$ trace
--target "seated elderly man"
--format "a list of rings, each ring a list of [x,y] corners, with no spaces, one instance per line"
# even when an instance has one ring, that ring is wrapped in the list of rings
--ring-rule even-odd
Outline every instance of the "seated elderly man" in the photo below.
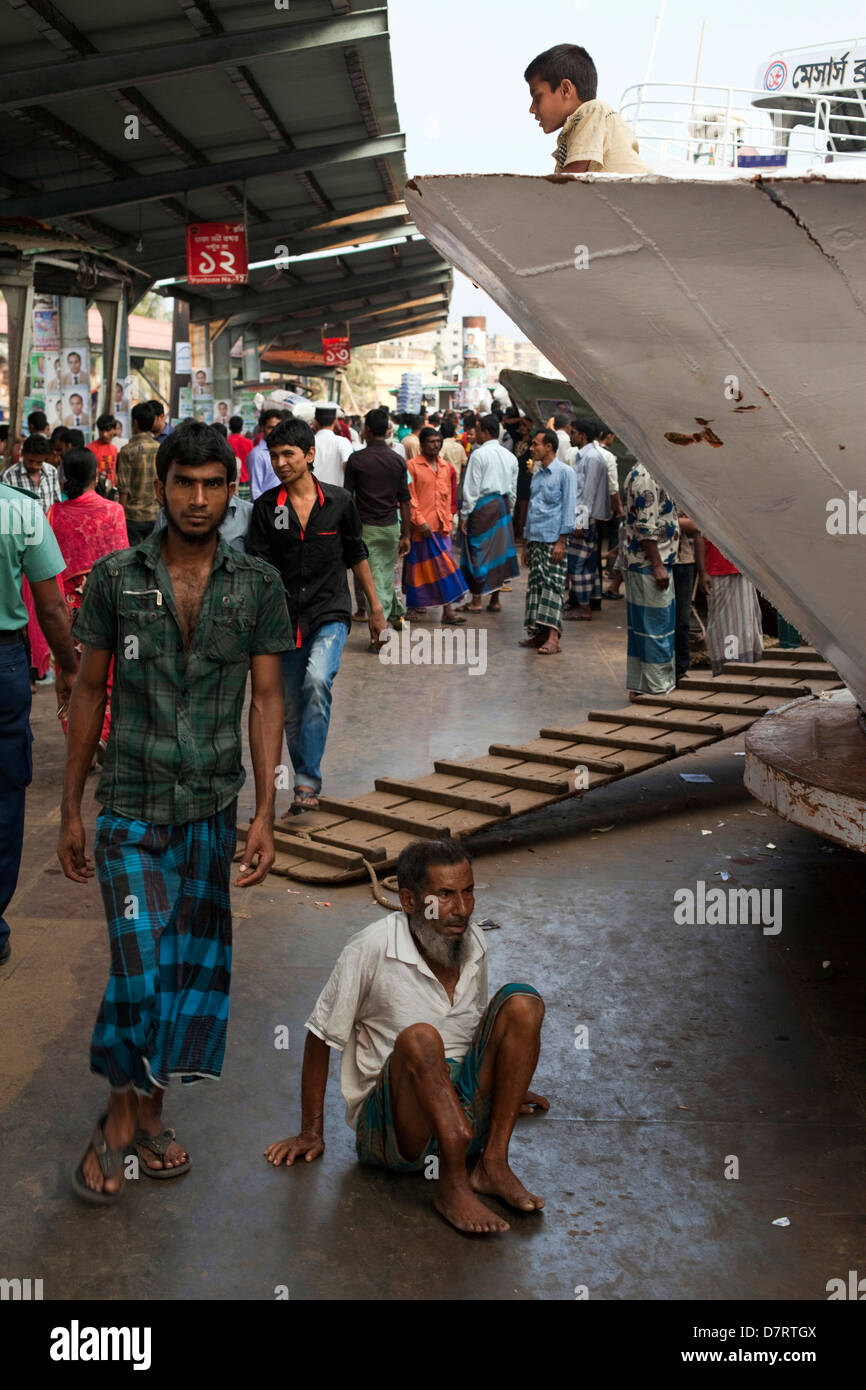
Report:
[[[438,1212],[459,1231],[482,1234],[506,1231],[510,1227],[480,1197],[496,1196],[521,1212],[541,1210],[545,1200],[528,1192],[508,1165],[508,1147],[518,1113],[549,1108],[545,1098],[526,1091],[538,1061],[544,1004],[531,984],[506,983],[488,1003],[486,945],[483,932],[470,922],[474,907],[473,873],[468,853],[456,840],[425,841],[407,845],[398,859],[397,878],[402,912],[393,912],[354,934],[342,951],[308,1021],[302,1076],[302,1126],[299,1135],[271,1144],[264,1153],[271,1163],[292,1165],[301,1155],[309,1162],[323,1153],[323,1110],[331,1047],[342,1052],[341,1083],[359,1160],[398,1172],[420,1171],[435,1177],[433,1203]],[[471,1172],[466,1161],[479,1156]]]

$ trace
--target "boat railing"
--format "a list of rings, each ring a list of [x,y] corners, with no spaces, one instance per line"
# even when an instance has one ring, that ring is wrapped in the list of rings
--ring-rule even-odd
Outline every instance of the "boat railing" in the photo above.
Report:
[[[654,82],[629,86],[621,99],[619,111],[638,136],[642,158],[650,165],[685,164],[718,169],[788,168],[799,173],[854,159],[866,173],[866,91],[813,92],[775,97],[760,89]]]

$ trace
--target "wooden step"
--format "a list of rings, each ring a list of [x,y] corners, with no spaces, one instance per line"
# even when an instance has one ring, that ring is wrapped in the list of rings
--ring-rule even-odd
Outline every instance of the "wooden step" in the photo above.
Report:
[[[786,697],[780,696],[777,703],[769,703],[766,699],[756,698],[755,703],[750,705],[736,703],[726,704],[708,697],[704,700],[681,695],[679,689],[665,696],[649,695],[640,695],[636,703],[645,703],[655,705],[664,704],[673,709],[679,708],[696,711],[713,711],[720,714],[732,714],[756,719],[778,707],[779,702],[784,704]]]
[[[320,809],[343,815],[349,820],[358,820],[380,825],[411,834],[419,838],[446,839],[452,838],[452,832],[449,825],[441,823],[432,824],[395,811],[373,808],[350,801],[320,795],[318,799]]]
[[[806,685],[778,684],[759,679],[754,681],[726,680],[723,672],[718,678],[698,679],[687,678],[682,681],[677,689],[685,691],[709,691],[759,695],[763,694],[776,695],[792,698],[812,695],[809,689]]]
[[[506,801],[462,793],[458,790],[432,788],[388,777],[376,778],[374,784],[377,791],[404,795],[415,799],[472,811],[497,817],[511,816],[511,805]]]
[[[663,728],[679,732],[718,735],[722,735],[726,732],[721,724],[712,722],[702,722],[672,719],[665,716],[657,716],[633,714],[629,711],[627,715],[621,716],[621,722],[644,727]],[[587,720],[610,723],[619,722],[620,716],[611,712],[592,711],[587,714]]]
[[[297,836],[275,831],[274,842],[276,850],[282,853],[301,856],[315,862],[332,865],[347,870],[363,870],[364,860],[361,854],[332,846],[328,846]]]
[[[588,769],[613,776],[623,773],[625,769],[621,763],[586,757],[579,753],[573,755],[565,750],[537,750],[501,744],[490,745],[490,756],[511,757],[531,762],[539,762],[574,769],[579,765]],[[583,742],[593,742],[558,733],[548,734],[542,729],[540,738],[550,737],[558,741],[570,741],[576,744]]]
[[[434,765],[435,772],[450,774],[457,776],[465,776],[467,780],[477,780],[494,783],[507,787],[537,792],[543,795],[552,797],[570,794],[574,790],[571,781],[565,779],[536,777],[530,774],[480,767],[451,760],[435,760]]]
[[[839,680],[835,669],[827,663],[808,663],[804,661],[784,666],[780,663],[775,663],[779,668],[778,673],[771,668],[762,669],[748,663],[726,662],[723,668],[722,675],[746,676],[753,675],[775,679],[784,677],[805,680]]]
[[[646,740],[625,735],[589,732],[577,734],[573,731],[567,731],[559,729],[541,729],[542,738],[562,739],[569,738],[576,743],[584,742],[593,745],[669,755],[674,755],[679,751],[675,745],[667,742]],[[612,723],[618,722],[613,718]]]

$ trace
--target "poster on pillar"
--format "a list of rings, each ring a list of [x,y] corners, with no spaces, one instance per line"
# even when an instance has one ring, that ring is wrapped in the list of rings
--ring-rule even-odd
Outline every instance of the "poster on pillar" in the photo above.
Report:
[[[248,263],[246,232],[244,222],[212,222],[192,224],[186,228],[187,279],[190,284],[230,285],[247,283]]]
[[[53,295],[35,294],[33,304],[33,346],[34,350],[55,349],[60,348],[60,331],[58,297]]]

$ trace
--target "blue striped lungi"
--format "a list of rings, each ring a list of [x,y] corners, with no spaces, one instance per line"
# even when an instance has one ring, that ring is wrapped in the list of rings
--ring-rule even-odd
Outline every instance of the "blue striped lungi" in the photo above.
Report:
[[[479,499],[466,522],[466,531],[463,535],[461,571],[471,593],[476,596],[498,591],[507,580],[520,575],[514,540],[513,527],[506,498],[499,494],[487,494]]]
[[[659,589],[649,567],[640,569],[626,569],[625,574],[627,624],[628,628],[626,685],[629,691],[648,694],[665,694],[675,687],[675,639],[676,617],[675,590],[672,575],[666,589]]]
[[[177,825],[160,825],[129,819],[106,808],[98,816],[94,855],[108,923],[110,950],[110,975],[91,1041],[91,1071],[106,1078],[115,1091],[132,1087],[145,1095],[166,1087],[172,1075],[186,1082],[220,1075],[226,1043],[232,951],[230,874],[236,839],[236,799],[208,819]]]

